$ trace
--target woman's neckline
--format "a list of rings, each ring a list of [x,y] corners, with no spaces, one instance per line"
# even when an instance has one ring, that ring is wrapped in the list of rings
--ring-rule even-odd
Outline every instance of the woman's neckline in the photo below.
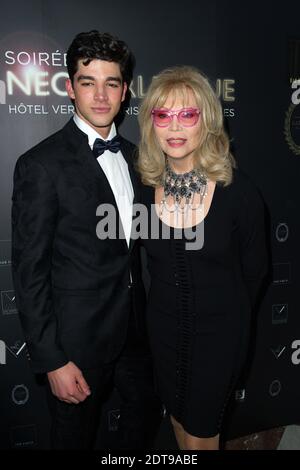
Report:
[[[189,230],[194,229],[199,226],[206,221],[211,214],[212,211],[214,210],[215,202],[216,195],[219,190],[219,186],[216,182],[213,192],[210,205],[207,214],[198,223],[191,226],[183,227],[176,227],[168,224],[162,220],[159,216],[157,209],[157,205],[155,202],[155,188],[153,188],[153,195],[155,207],[155,213],[160,222],[164,225],[170,229],[178,230],[180,231],[185,230]]]

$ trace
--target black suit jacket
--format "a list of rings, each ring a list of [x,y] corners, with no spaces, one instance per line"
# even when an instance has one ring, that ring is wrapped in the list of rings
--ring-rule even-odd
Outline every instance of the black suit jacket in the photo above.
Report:
[[[144,293],[141,276],[138,246],[131,241],[129,250],[125,238],[100,240],[95,233],[99,219],[96,215],[97,206],[104,203],[113,204],[119,217],[115,199],[105,175],[90,149],[87,136],[79,130],[72,118],[63,129],[48,138],[20,157],[15,167],[12,218],[12,266],[17,305],[35,373],[57,369],[70,360],[85,369],[112,361],[119,353],[125,341],[129,314],[133,304],[134,312],[138,330],[144,335]],[[132,156],[135,146],[121,137],[121,151],[128,164],[135,195],[134,202],[139,201],[139,183],[133,167]],[[133,282],[129,282],[131,270]]]

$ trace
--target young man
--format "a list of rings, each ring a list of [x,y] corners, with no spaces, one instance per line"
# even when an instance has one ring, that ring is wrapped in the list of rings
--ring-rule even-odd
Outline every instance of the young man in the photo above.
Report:
[[[113,380],[119,391],[123,402],[121,410],[122,447],[141,448],[147,446],[148,418],[158,408],[152,385],[151,363],[145,334],[144,315],[144,289],[142,283],[138,247],[130,238],[133,203],[139,200],[139,185],[132,163],[133,145],[118,134],[114,123],[131,81],[133,58],[126,44],[109,34],[92,31],[76,35],[67,53],[68,79],[66,83],[67,91],[75,106],[76,113],[63,129],[48,138],[19,158],[15,168],[13,200],[13,274],[18,308],[34,371],[47,374],[51,392],[50,407],[53,419],[52,434],[52,448],[68,449],[92,448],[95,438],[101,405]],[[99,239],[95,231],[99,218],[96,214],[97,207],[102,204],[114,205],[122,237]]]

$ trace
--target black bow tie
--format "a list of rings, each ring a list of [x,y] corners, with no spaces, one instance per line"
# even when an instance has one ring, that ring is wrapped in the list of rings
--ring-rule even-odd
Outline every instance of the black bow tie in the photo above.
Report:
[[[101,140],[103,139],[98,138],[94,141],[93,150],[92,150],[96,158],[103,154],[105,150],[108,150],[114,153],[117,153],[120,149],[120,140],[118,135],[111,140],[107,141]]]

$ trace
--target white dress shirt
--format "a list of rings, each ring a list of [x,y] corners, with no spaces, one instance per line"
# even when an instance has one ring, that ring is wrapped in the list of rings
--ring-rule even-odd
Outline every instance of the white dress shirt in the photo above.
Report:
[[[103,171],[109,183],[115,198],[122,224],[127,244],[129,247],[130,240],[130,236],[132,225],[132,211],[134,195],[133,189],[130,177],[127,163],[120,151],[113,153],[106,149],[103,154],[98,157],[97,160]],[[87,134],[90,147],[93,148],[94,141],[98,138],[102,138],[91,126],[84,121],[76,114],[74,114],[74,121],[80,130]],[[110,132],[106,140],[110,140],[117,135],[115,124],[113,123],[111,127]]]

